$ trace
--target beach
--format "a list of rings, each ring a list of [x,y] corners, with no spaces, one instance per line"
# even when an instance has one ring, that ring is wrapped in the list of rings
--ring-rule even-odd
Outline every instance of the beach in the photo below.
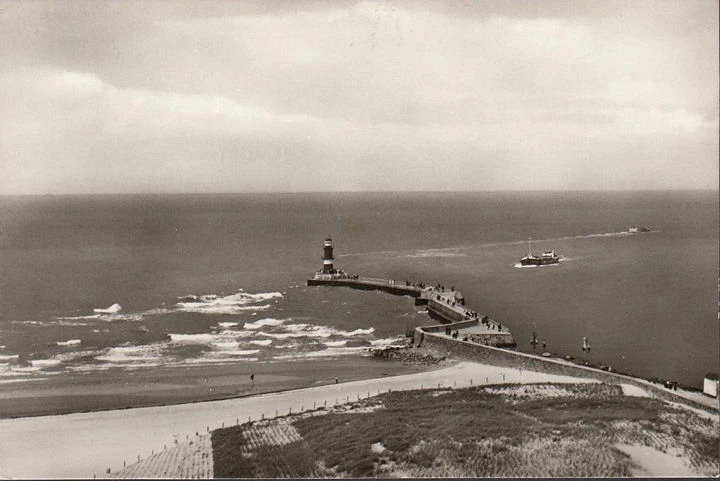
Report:
[[[417,372],[427,368],[416,364],[391,362],[359,356],[301,362],[257,363],[250,367],[234,365],[223,365],[149,370],[106,372],[94,372],[86,375],[62,376],[36,381],[29,381],[0,384],[0,418],[50,415],[188,403],[240,397],[334,383],[336,376],[341,382]]]
[[[139,408],[0,420],[0,451],[3,461],[1,475],[5,477],[37,478],[48,477],[59,478],[105,476],[109,467],[112,473],[122,468],[124,460],[128,465],[172,445],[177,441],[182,441],[220,427],[283,414],[362,398],[390,390],[414,389],[433,386],[461,387],[486,383],[593,382],[582,379],[465,362],[459,362],[450,366],[419,373],[368,379],[327,385],[225,400]]]
[[[525,369],[502,367],[472,362],[447,362],[443,365],[404,367],[408,370],[422,370],[414,373],[335,383],[334,378],[322,380],[323,385],[223,400],[57,415],[40,416],[0,420],[0,451],[3,460],[0,474],[5,477],[38,478],[49,477],[60,478],[73,477],[78,478],[103,477],[116,474],[123,468],[179,445],[187,447],[191,441],[202,443],[205,435],[218,428],[331,406],[366,398],[386,391],[442,387],[459,388],[486,384],[573,383],[600,382],[594,379],[542,373]],[[648,396],[647,392],[638,387],[622,386],[627,395]],[[404,363],[377,362],[379,366],[397,365],[402,367]],[[717,423],[717,414],[711,414],[709,418]]]

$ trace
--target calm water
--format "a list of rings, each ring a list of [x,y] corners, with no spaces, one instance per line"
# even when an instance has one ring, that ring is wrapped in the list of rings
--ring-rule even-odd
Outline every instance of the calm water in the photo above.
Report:
[[[251,363],[357,354],[371,346],[399,342],[407,329],[427,320],[408,300],[374,292],[304,287],[305,278],[321,266],[322,241],[331,235],[336,243],[337,266],[356,274],[454,285],[464,293],[470,307],[511,327],[521,350],[529,351],[532,331],[547,343],[546,350],[582,358],[581,337],[588,336],[593,349],[585,358],[639,375],[676,379],[687,385],[700,386],[705,372],[718,371],[718,192],[673,193],[328,194],[296,195],[0,197],[0,380],[56,376],[68,372],[216,363]],[[520,269],[513,266],[526,253],[529,236],[536,251],[553,248],[568,259],[560,266]],[[648,226],[653,232],[633,235],[624,233],[633,224]],[[94,313],[93,308],[106,308],[116,303],[123,307],[118,313]]]

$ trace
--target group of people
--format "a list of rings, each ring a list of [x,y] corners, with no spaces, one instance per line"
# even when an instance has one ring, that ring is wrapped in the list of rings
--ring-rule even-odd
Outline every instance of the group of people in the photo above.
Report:
[[[359,279],[359,275],[353,275],[347,274],[340,270],[335,274],[335,278],[340,279],[351,279],[355,280]]]
[[[450,306],[453,307],[456,305],[456,302],[446,298],[440,296],[442,295],[438,294],[436,296],[436,300],[441,301],[443,301]]]

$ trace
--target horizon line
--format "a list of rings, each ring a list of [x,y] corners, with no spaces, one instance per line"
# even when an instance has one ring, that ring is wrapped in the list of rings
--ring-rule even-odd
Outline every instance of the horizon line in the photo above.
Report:
[[[7,197],[58,197],[81,196],[171,196],[182,195],[277,195],[360,194],[454,194],[515,193],[519,194],[528,193],[651,193],[674,192],[720,192],[720,188],[668,188],[666,189],[551,189],[504,190],[500,189],[480,190],[370,190],[306,191],[244,191],[228,192],[224,191],[212,192],[192,191],[184,192],[180,191],[172,192],[109,192],[45,193],[6,194],[0,194],[0,198]]]

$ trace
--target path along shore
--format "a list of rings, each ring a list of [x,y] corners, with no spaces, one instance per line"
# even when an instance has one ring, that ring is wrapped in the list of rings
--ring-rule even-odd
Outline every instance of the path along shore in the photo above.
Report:
[[[592,379],[584,379],[470,362],[461,362],[454,365],[422,373],[365,380],[228,400],[132,409],[0,420],[0,476],[15,478],[82,478],[103,477],[122,469],[124,461],[128,465],[175,444],[175,440],[184,441],[217,428],[279,415],[355,400],[390,390],[419,389],[423,387],[467,387],[471,385],[507,383],[576,382],[598,382]]]
[[[599,382],[598,379],[544,373],[520,368],[498,367],[494,365],[463,361],[447,367],[421,373],[349,382],[235,399],[166,406],[74,414],[0,420],[0,442],[1,476],[17,478],[81,478],[104,477],[115,474],[122,469],[125,462],[128,466],[174,445],[197,438],[217,428],[267,418],[350,402],[390,390],[403,390],[440,387],[459,388],[480,385],[510,383],[514,384]],[[705,412],[705,416],[711,416],[717,423],[717,415]]]

